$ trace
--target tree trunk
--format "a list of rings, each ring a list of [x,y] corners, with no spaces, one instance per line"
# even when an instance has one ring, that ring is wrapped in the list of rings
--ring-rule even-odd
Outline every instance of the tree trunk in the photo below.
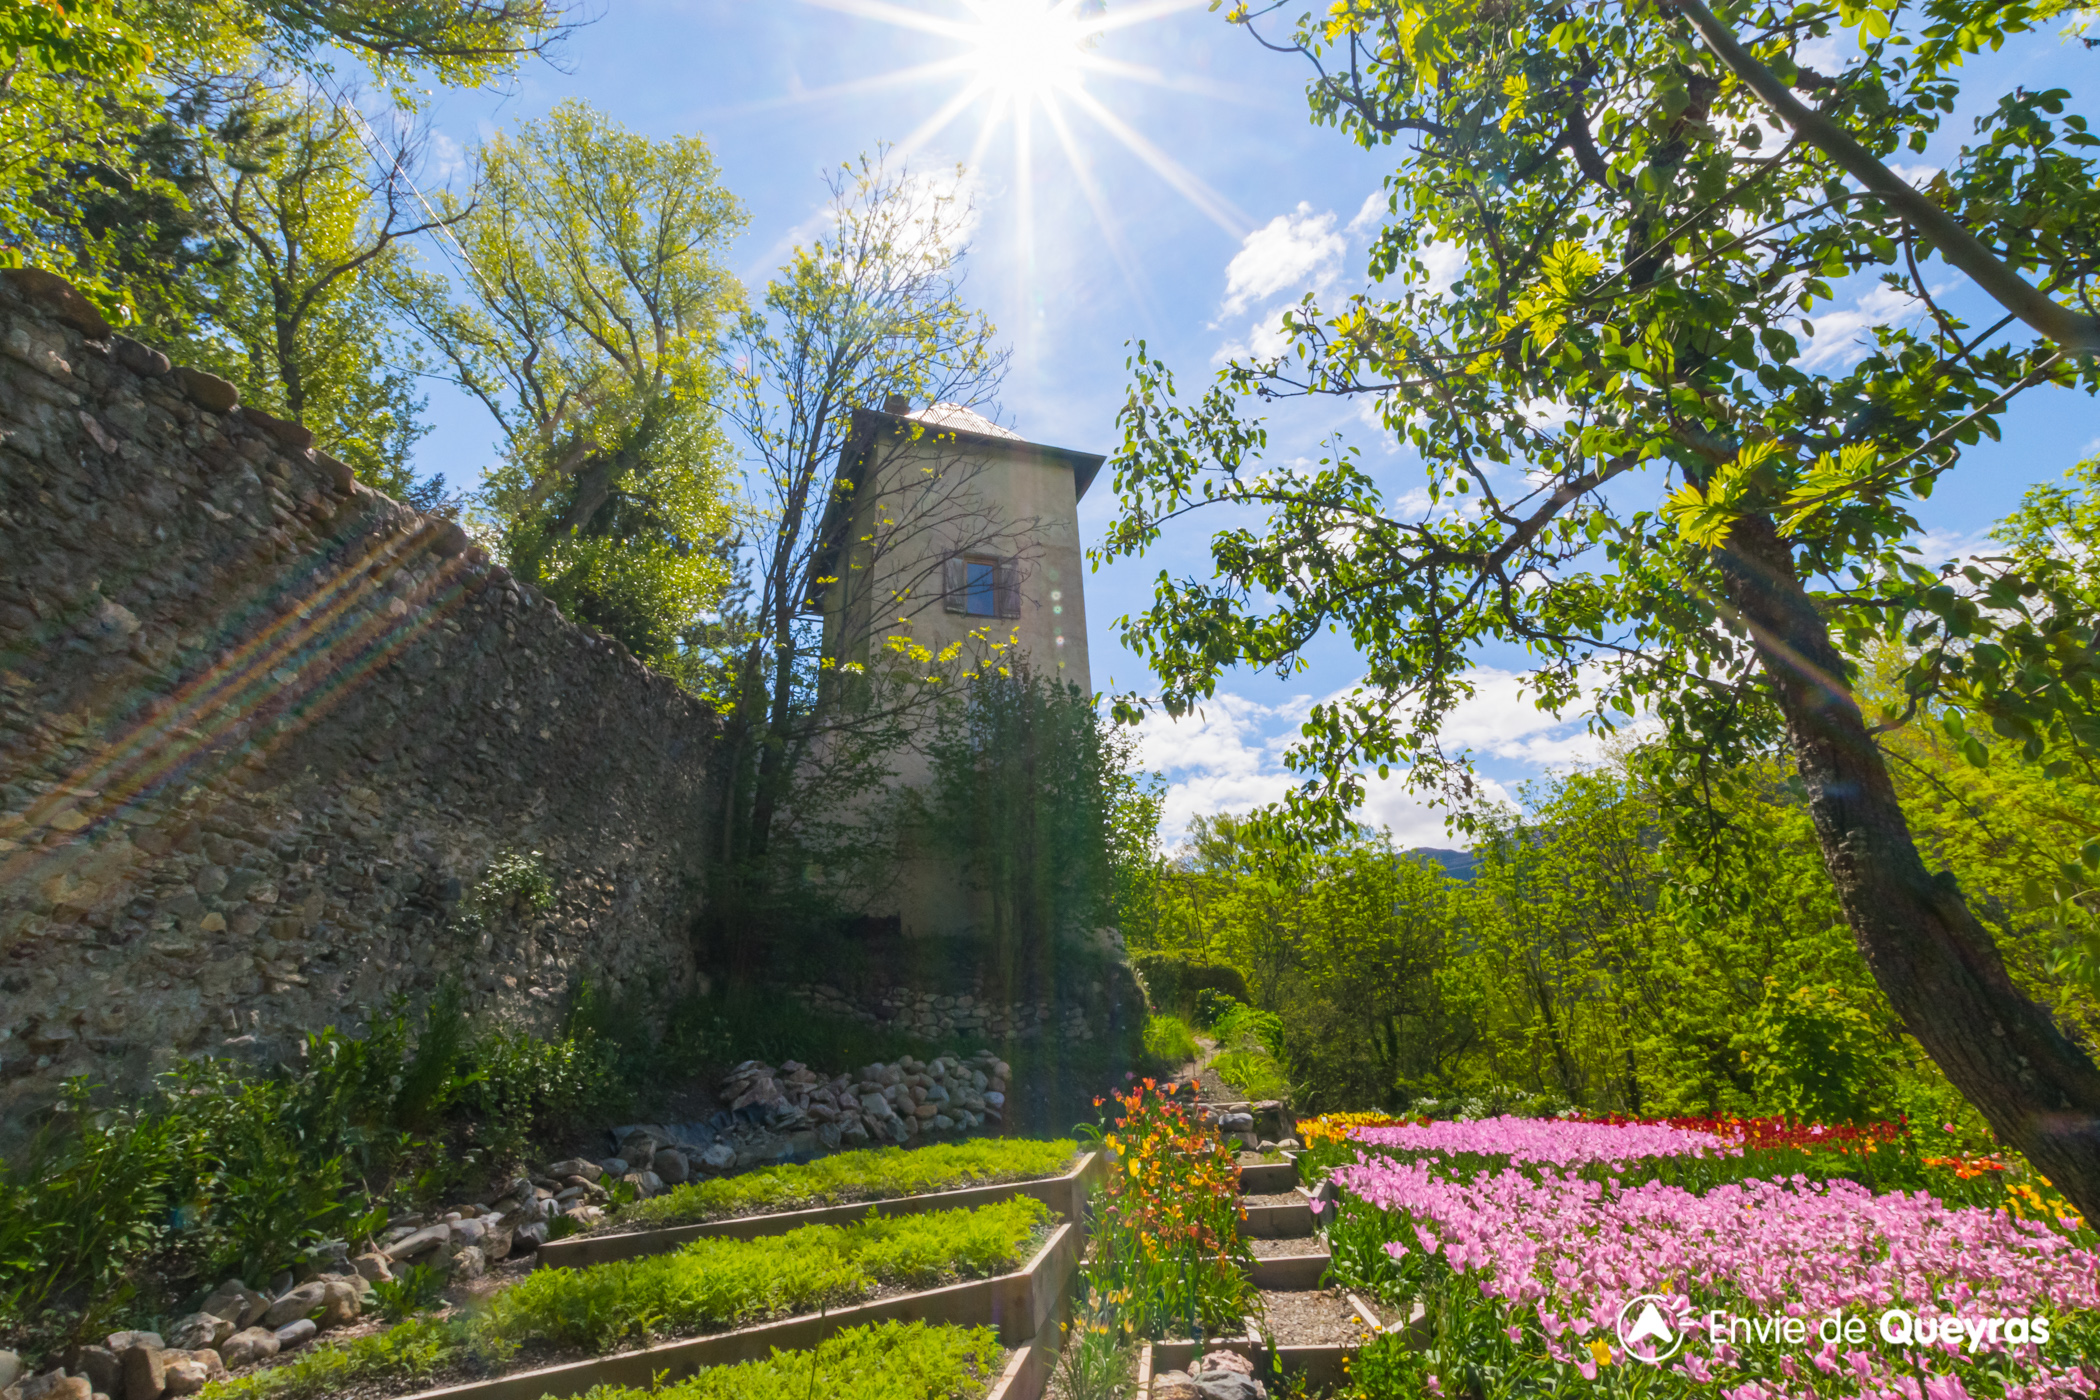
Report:
[[[1739,521],[1719,560],[1729,600],[1749,629],[1758,655],[1776,691],[1823,854],[1850,927],[1874,977],[1909,1031],[2004,1141],[2020,1150],[2090,1221],[2100,1220],[2100,1069],[2063,1034],[2047,1012],[2014,986],[1994,942],[1973,915],[1950,874],[1928,872],[1912,838],[1883,758],[1846,681],[1844,666],[1823,619],[1794,571],[1791,549],[1766,517]]]

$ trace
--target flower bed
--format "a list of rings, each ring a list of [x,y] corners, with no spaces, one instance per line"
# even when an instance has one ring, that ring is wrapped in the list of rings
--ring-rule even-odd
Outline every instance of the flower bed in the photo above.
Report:
[[[770,1167],[735,1176],[683,1185],[622,1210],[613,1229],[655,1228],[702,1222],[746,1214],[885,1199],[983,1184],[1053,1177],[1069,1169],[1078,1154],[1074,1140],[980,1139],[911,1149],[890,1147],[832,1154],[804,1164]]]
[[[1125,1332],[1140,1335],[1237,1335],[1258,1299],[1248,1278],[1253,1259],[1238,1230],[1245,1213],[1239,1198],[1239,1168],[1235,1152],[1199,1119],[1193,1095],[1180,1095],[1147,1079],[1114,1100],[1120,1121],[1102,1140],[1111,1160],[1092,1216],[1096,1248],[1082,1275],[1096,1310],[1112,1314]]]
[[[955,1400],[983,1395],[996,1377],[1003,1352],[993,1329],[890,1323],[847,1330],[807,1352],[777,1352],[763,1360],[710,1368],[687,1380],[647,1390],[605,1386],[591,1389],[583,1400],[779,1400],[806,1400],[811,1394],[848,1400]]]
[[[1046,1206],[1021,1197],[978,1209],[870,1219],[848,1226],[815,1226],[753,1240],[702,1239],[670,1254],[582,1269],[537,1271],[496,1295],[479,1315],[437,1321],[414,1319],[378,1336],[308,1352],[286,1365],[232,1378],[208,1388],[205,1400],[297,1400],[337,1394],[351,1381],[384,1393],[442,1374],[489,1374],[510,1367],[528,1350],[539,1363],[554,1355],[603,1351],[629,1341],[734,1328],[761,1320],[858,1302],[886,1288],[925,1288],[962,1278],[981,1278],[1011,1270],[1032,1254],[1052,1223]]]
[[[1739,1400],[1871,1397],[1875,1400],[2069,1400],[2100,1383],[2087,1359],[2100,1349],[2100,1246],[2092,1234],[1947,1201],[1922,1191],[1879,1193],[1849,1178],[1744,1179],[1759,1153],[1725,1152],[1712,1164],[1738,1175],[1694,1189],[1661,1179],[1594,1179],[1597,1163],[1658,1162],[1676,1140],[1680,1156],[1707,1157],[1717,1135],[1678,1125],[1540,1123],[1524,1131],[1493,1121],[1442,1125],[1435,1139],[1372,1128],[1362,1137],[1416,1153],[1410,1161],[1371,1151],[1331,1172],[1346,1195],[1328,1234],[1338,1276],[1398,1304],[1423,1302],[1434,1341],[1412,1353],[1393,1338],[1367,1350],[1356,1375],[1365,1396],[1475,1393],[1576,1396],[1649,1392]],[[1618,1325],[1650,1293],[1681,1348],[1651,1370],[1653,1339],[1623,1340]],[[1956,1341],[1920,1341],[1921,1324],[1937,1334],[1948,1317],[1974,1325]]]

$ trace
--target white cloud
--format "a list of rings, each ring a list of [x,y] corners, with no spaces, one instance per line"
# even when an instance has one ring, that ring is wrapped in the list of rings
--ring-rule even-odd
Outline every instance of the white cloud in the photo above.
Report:
[[[1845,369],[1862,358],[1873,348],[1872,327],[1901,323],[1923,312],[1923,303],[1905,292],[1880,283],[1859,297],[1852,308],[1826,311],[1811,318],[1815,334],[1798,364],[1804,369]]]
[[[1158,711],[1148,713],[1139,730],[1139,763],[1168,779],[1161,837],[1170,845],[1181,838],[1193,817],[1244,812],[1282,798],[1301,780],[1284,767],[1283,757],[1312,703],[1306,695],[1272,706],[1225,692],[1178,721]],[[1447,752],[1471,751],[1478,757],[1517,765],[1529,776],[1602,760],[1603,743],[1586,732],[1582,719],[1561,720],[1535,707],[1517,672],[1478,667],[1467,675],[1475,691],[1446,718],[1442,730]],[[1367,778],[1364,819],[1391,827],[1402,846],[1448,844],[1442,813],[1425,795],[1408,790],[1403,772],[1384,779]],[[1513,792],[1499,780],[1476,775],[1475,787],[1492,800],[1511,800]]]
[[[1225,315],[1238,315],[1251,305],[1287,289],[1324,290],[1336,277],[1347,246],[1344,237],[1335,230],[1335,216],[1331,211],[1315,214],[1310,204],[1301,202],[1294,214],[1280,215],[1248,235],[1227,267],[1227,296],[1222,309]]]
[[[1345,227],[1345,232],[1352,237],[1362,237],[1379,231],[1385,217],[1390,212],[1391,196],[1381,187],[1367,195],[1358,212]]]

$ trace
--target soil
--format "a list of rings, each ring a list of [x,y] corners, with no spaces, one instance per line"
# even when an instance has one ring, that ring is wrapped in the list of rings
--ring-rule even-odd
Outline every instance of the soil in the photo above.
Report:
[[[1342,1289],[1283,1292],[1265,1291],[1260,1292],[1268,1328],[1279,1345],[1360,1344],[1367,1339],[1366,1329]]]
[[[1411,1308],[1403,1309],[1369,1293],[1360,1292],[1355,1295],[1366,1305],[1385,1328],[1394,1329],[1405,1325],[1411,1314]]]

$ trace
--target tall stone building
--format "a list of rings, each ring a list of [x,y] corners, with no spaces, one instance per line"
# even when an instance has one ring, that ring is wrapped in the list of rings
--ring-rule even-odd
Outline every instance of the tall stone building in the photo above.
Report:
[[[1083,585],[1085,565],[1076,509],[1104,462],[1104,456],[1027,441],[966,407],[942,402],[916,410],[895,396],[880,410],[859,410],[841,460],[807,595],[823,618],[827,654],[865,663],[874,651],[902,637],[934,654],[984,655],[995,646],[1024,658],[1035,671],[1091,692]],[[906,851],[899,883],[870,910],[879,917],[895,916],[907,936],[969,933],[983,928],[981,901],[952,863]],[[899,755],[897,783],[917,787],[930,776],[922,754]]]

